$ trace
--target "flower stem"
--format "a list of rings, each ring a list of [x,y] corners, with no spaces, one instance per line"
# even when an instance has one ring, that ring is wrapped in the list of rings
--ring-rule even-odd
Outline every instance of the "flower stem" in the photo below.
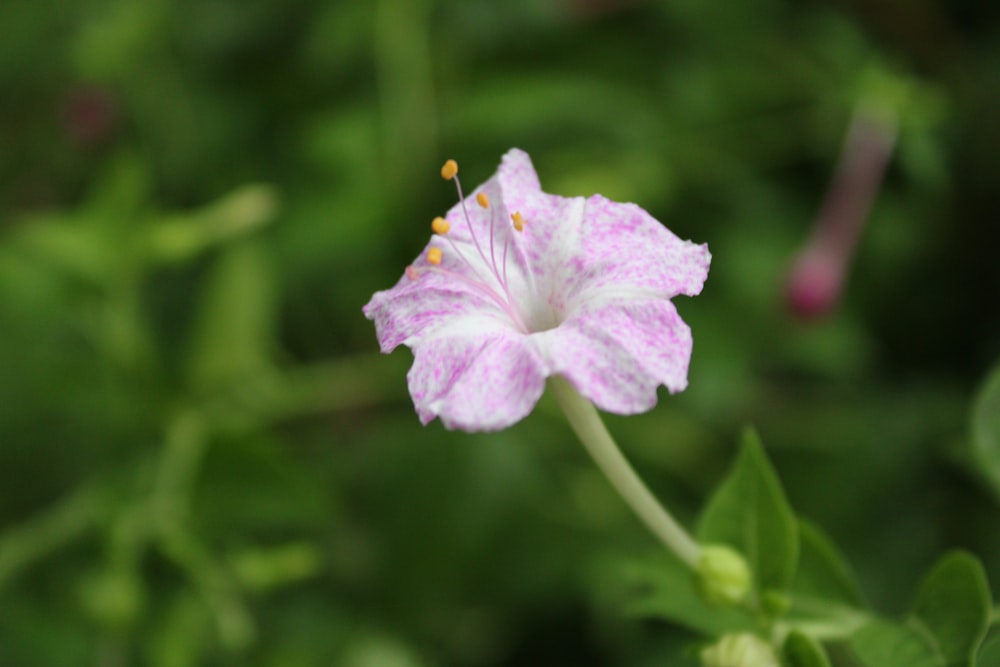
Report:
[[[614,487],[654,535],[671,551],[690,567],[695,568],[700,556],[700,547],[661,504],[655,498],[638,476],[623,455],[602,421],[595,407],[583,397],[562,377],[554,377],[549,379],[549,385],[572,428],[599,467]]]

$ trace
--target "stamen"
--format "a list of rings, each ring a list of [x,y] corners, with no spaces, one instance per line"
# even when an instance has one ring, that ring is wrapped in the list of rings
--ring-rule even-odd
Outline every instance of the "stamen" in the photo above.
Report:
[[[426,267],[426,270],[450,277],[458,281],[462,282],[479,291],[492,300],[499,306],[501,310],[508,314],[515,323],[524,333],[528,333],[529,329],[519,312],[513,304],[509,297],[505,299],[498,294],[495,290],[483,282],[474,280],[464,275],[436,266]]]
[[[517,232],[522,232],[524,227],[525,221],[521,213],[519,212],[514,212],[511,216],[514,228]]]
[[[502,282],[505,286],[508,285],[507,272],[507,259],[509,244],[509,236],[505,236],[501,262],[502,266]]]
[[[405,272],[406,277],[411,281],[416,281],[419,277],[419,272],[417,268],[411,265],[406,267]]]
[[[448,159],[442,167],[441,170],[441,177],[445,180],[450,180],[456,176],[458,172],[458,166],[456,161],[452,159]]]
[[[501,278],[497,266],[495,248],[495,210],[490,209],[490,257],[492,264],[493,272],[494,276],[498,279],[505,293],[510,298],[508,287],[505,280]],[[477,200],[485,209],[488,205],[488,199],[485,194],[481,192],[477,197]]]
[[[459,198],[459,201],[465,221],[477,251],[484,262],[488,261],[480,243],[474,227],[469,216],[459,177],[456,174],[453,178]]]
[[[432,222],[431,226],[434,233],[441,235],[447,234],[450,229],[450,225],[443,217],[437,216]]]
[[[501,262],[498,266],[495,243],[496,213],[491,208],[489,223],[489,257],[485,252],[469,214],[458,174],[458,166],[455,160],[448,159],[441,169],[441,176],[446,180],[453,180],[457,190],[460,208],[474,246],[484,263],[492,269],[492,277],[498,285],[503,296],[490,286],[491,279],[482,277],[478,268],[468,261],[458,246],[448,233],[451,225],[442,217],[437,217],[432,222],[432,230],[443,237],[451,246],[460,262],[465,263],[476,277],[475,280],[457,273],[439,267],[443,254],[439,247],[430,248],[427,253],[427,260],[432,266],[427,269],[448,275],[482,291],[505,311],[522,331],[529,331],[510,291],[507,273],[507,258],[510,240],[509,234],[505,235]],[[490,201],[485,192],[479,192],[476,196],[477,203],[484,209],[490,208]],[[521,231],[524,221],[518,212],[512,219],[517,230]]]

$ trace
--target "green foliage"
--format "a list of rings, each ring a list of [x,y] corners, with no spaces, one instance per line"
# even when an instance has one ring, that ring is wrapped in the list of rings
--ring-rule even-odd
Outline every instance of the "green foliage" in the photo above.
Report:
[[[979,468],[992,486],[999,499],[1000,497],[1000,366],[990,373],[980,389],[973,406],[972,419],[972,451]]]
[[[978,664],[984,667],[991,665],[1000,663],[1000,623],[994,622],[993,627],[984,640],[978,658]]]
[[[977,657],[991,621],[992,606],[990,590],[981,564],[978,559],[964,552],[956,552],[944,556],[923,579],[905,625],[876,619],[852,636],[851,645],[865,664],[872,666],[932,665],[936,667],[974,667],[978,664],[989,666],[989,662],[979,662]]]
[[[685,582],[677,560],[633,570],[632,583],[640,588],[630,608],[633,613],[666,618],[713,637],[764,627],[784,637],[781,649],[786,664],[795,667],[831,667],[831,661],[821,641],[848,639],[856,657],[870,667],[914,665],[930,667],[974,667],[992,621],[991,591],[981,561],[966,552],[955,552],[942,558],[922,580],[905,624],[884,619],[868,610],[850,566],[830,539],[819,528],[796,517],[754,431],[746,431],[738,461],[710,499],[698,525],[701,543],[726,541],[745,553],[759,579],[773,584],[758,591],[759,597],[740,608],[722,608],[694,592],[690,574]],[[770,555],[784,570],[763,570],[757,565]]]
[[[852,632],[873,665],[919,664],[925,631],[872,618],[857,589],[878,609],[903,609],[925,563],[959,544],[979,555],[992,580],[1000,570],[1000,504],[969,482],[967,472],[1000,490],[995,399],[998,313],[995,213],[998,9],[982,3],[911,2],[905,18],[882,0],[857,13],[842,3],[768,2],[739,5],[688,1],[286,0],[187,2],[12,0],[0,3],[0,573],[0,665],[142,664],[161,667],[367,665],[697,664],[693,642],[767,625],[788,642],[788,659],[814,655],[800,637],[822,636],[833,667],[854,666],[839,641]],[[548,191],[636,201],[683,237],[708,243],[715,259],[704,295],[675,302],[696,339],[688,389],[646,414],[612,419],[612,430],[660,498],[689,524],[731,461],[728,437],[749,420],[758,425],[783,479],[781,494],[758,448],[742,452],[725,502],[705,514],[711,532],[750,555],[760,584],[752,609],[716,609],[703,602],[688,571],[662,557],[641,558],[651,542],[592,468],[546,399],[524,423],[504,433],[470,436],[418,425],[406,393],[407,351],[382,357],[360,309],[372,292],[392,284],[426,241],[427,222],[454,202],[435,172],[446,157],[459,159],[468,186],[486,177],[511,145],[529,150]],[[861,101],[900,114],[897,149],[852,263],[839,309],[823,321],[797,322],[781,307],[786,270],[818,210],[853,110]],[[951,565],[954,594],[934,593],[920,617],[958,653],[975,642],[983,597],[970,567]],[[620,618],[621,568],[632,577],[634,612],[673,620],[648,624]],[[851,555],[852,569],[813,524],[789,520],[785,495]],[[980,649],[979,667],[1000,663],[995,620]],[[976,599],[951,627],[932,612]],[[764,519],[757,527],[740,525],[754,507]],[[746,509],[732,499],[756,488]],[[969,431],[969,398],[980,387]]]
[[[818,527],[808,521],[800,520],[798,524],[798,533],[800,541],[799,565],[792,588],[796,597],[808,597],[855,607],[863,606],[861,591],[850,566],[834,544]]]
[[[944,556],[925,578],[919,589],[912,610],[913,618],[929,636],[933,638],[935,647],[948,667],[963,665],[975,666],[977,652],[989,626],[992,609],[991,594],[984,570],[978,559],[968,553],[958,552]]]
[[[744,433],[741,452],[733,468],[709,501],[699,521],[697,534],[699,541],[705,544],[718,543],[731,545],[747,557],[758,594],[771,590],[780,591],[787,589],[794,578],[799,555],[799,542],[796,521],[779,481],[765,455],[759,438],[754,431]]]
[[[816,640],[799,631],[792,631],[786,638],[782,648],[785,661],[789,667],[830,667],[830,662],[824,649]]]
[[[634,616],[663,618],[708,636],[719,636],[723,634],[752,630],[754,626],[753,617],[742,609],[720,607],[706,600],[690,571],[682,562],[674,558],[662,557],[643,562],[629,562],[624,579],[631,590],[631,598],[625,608]]]
[[[865,665],[888,667],[941,667],[945,664],[939,654],[935,652],[933,645],[917,628],[884,620],[879,620],[868,624],[851,638],[852,648]]]
[[[268,369],[272,351],[270,347],[276,325],[273,286],[267,256],[257,243],[245,242],[228,247],[219,258],[205,282],[205,290],[198,308],[188,356],[188,378],[193,389],[205,391],[235,385]]]

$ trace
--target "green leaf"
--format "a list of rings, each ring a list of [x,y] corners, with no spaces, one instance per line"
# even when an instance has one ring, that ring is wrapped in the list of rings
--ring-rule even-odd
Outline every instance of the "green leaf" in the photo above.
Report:
[[[669,555],[641,562],[630,563],[625,570],[627,585],[635,591],[633,600],[626,604],[626,611],[633,616],[659,618],[671,621],[695,631],[711,636],[750,630],[754,628],[753,618],[737,608],[723,608],[707,603],[697,587],[695,579],[686,565],[676,558]]]
[[[994,625],[994,626],[982,643],[978,657],[978,664],[984,667],[989,667],[993,665],[1000,665],[1000,625]]]
[[[782,649],[787,667],[831,667],[829,659],[825,651],[820,644],[808,636],[798,631],[791,631],[785,641]]]
[[[193,388],[213,390],[231,386],[269,368],[275,321],[274,285],[267,256],[259,244],[252,241],[245,241],[230,247],[222,254],[208,279],[195,324],[189,363],[189,377]]]
[[[800,520],[799,525],[800,553],[798,567],[793,586],[795,594],[856,607],[864,606],[859,586],[849,565],[832,541],[814,524]]]
[[[976,657],[988,630],[992,609],[989,589],[983,568],[976,558],[964,552],[954,552],[943,557],[925,578],[918,591],[909,622],[903,624],[880,620],[873,621],[854,634],[849,643],[857,655],[868,667],[974,667],[978,664],[989,667],[995,663],[985,660],[978,662]]]
[[[1000,496],[1000,366],[997,366],[983,385],[974,403],[972,414],[972,441],[973,455],[996,493]]]
[[[977,653],[989,626],[992,603],[986,576],[981,563],[973,555],[963,552],[954,552],[943,557],[926,577],[920,587],[912,610],[913,618],[932,638],[947,667],[969,666],[975,667]]]
[[[843,628],[845,632],[861,627],[869,618],[865,612],[861,611],[864,607],[859,587],[848,564],[827,536],[811,523],[799,521],[800,557],[794,582],[788,595],[790,606],[786,615],[787,621],[794,626],[795,622],[828,624],[835,623]]]
[[[232,242],[247,235],[272,221],[277,214],[279,204],[277,191],[268,184],[246,184],[199,210],[184,214],[174,214],[152,222],[148,229],[147,248],[155,260],[168,263],[188,261],[215,246]]]
[[[160,612],[150,632],[150,638],[145,645],[146,663],[163,667],[193,667],[204,663],[212,646],[212,618],[204,600],[196,593],[188,589],[181,589],[169,599],[159,600]]]
[[[902,624],[884,620],[874,620],[853,635],[850,641],[850,645],[856,655],[866,667],[948,667],[943,659],[934,649],[919,630]]]
[[[150,166],[139,154],[129,150],[125,150],[112,157],[88,195],[86,204],[81,208],[80,217],[101,227],[110,228],[120,233],[130,228],[148,205],[152,189]]]
[[[717,543],[727,544],[742,552],[748,559],[758,591],[788,589],[794,577],[799,553],[799,542],[796,519],[775,473],[768,460],[756,433],[749,429],[744,435],[741,453],[735,465],[710,500],[699,522],[698,537],[702,544]]]
[[[28,218],[23,226],[9,239],[6,252],[36,262],[51,270],[54,275],[64,275],[96,285],[104,285],[108,280],[110,256],[112,252],[99,228],[66,214],[40,214]]]
[[[314,545],[306,542],[295,542],[267,548],[247,548],[233,554],[228,558],[233,572],[243,588],[256,592],[265,592],[287,586],[315,576],[322,566],[323,553]]]

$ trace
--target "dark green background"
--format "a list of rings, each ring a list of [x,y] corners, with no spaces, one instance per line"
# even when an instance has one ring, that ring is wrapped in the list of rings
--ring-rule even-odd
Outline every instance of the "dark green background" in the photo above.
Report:
[[[663,624],[623,616],[623,563],[658,549],[590,463],[547,396],[526,421],[498,434],[472,435],[419,425],[406,392],[407,350],[382,358],[361,308],[373,291],[391,286],[426,241],[429,220],[452,205],[455,193],[436,173],[446,157],[459,159],[467,187],[487,178],[511,145],[531,153],[546,191],[638,202],[682,237],[710,244],[714,263],[703,295],[675,301],[696,337],[688,390],[645,415],[607,421],[652,488],[689,523],[731,460],[741,426],[756,424],[797,510],[824,526],[856,565],[870,601],[886,614],[904,610],[920,573],[946,548],[964,546],[982,557],[993,582],[1000,580],[999,498],[970,462],[968,416],[974,392],[1000,354],[1000,283],[997,155],[1000,151],[1000,12],[990,3],[919,0],[704,2],[416,0],[4,0],[0,5],[0,666],[237,665],[387,667],[418,665],[686,665],[698,638]],[[900,116],[899,144],[852,267],[841,308],[818,323],[796,322],[783,301],[783,278],[818,209],[853,109],[865,96],[884,96]]]

